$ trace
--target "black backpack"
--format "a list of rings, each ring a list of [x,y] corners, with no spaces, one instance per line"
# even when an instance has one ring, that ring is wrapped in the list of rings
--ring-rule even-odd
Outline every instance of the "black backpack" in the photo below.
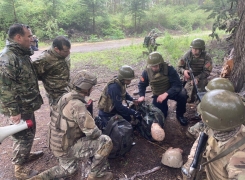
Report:
[[[109,158],[116,158],[124,155],[131,150],[132,145],[133,141],[133,129],[131,124],[120,116],[118,115],[114,115],[116,116],[111,117],[106,126],[103,130],[103,134],[108,135],[111,139],[113,143],[113,148],[109,156]]]
[[[139,105],[138,104],[137,110],[136,107],[134,105],[130,108],[132,108],[140,112],[142,114],[142,118],[141,118],[136,126],[136,128],[142,136],[148,140],[152,141],[156,141],[152,138],[151,133],[151,127],[152,123],[158,123],[163,129],[165,119],[164,115],[160,109],[156,107],[152,104],[143,103]]]
[[[149,46],[150,38],[152,37],[148,36],[144,38],[143,48],[144,47],[148,47]]]

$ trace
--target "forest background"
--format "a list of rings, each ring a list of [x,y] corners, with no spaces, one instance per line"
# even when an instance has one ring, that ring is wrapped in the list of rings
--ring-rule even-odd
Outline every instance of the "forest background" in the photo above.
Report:
[[[16,22],[27,24],[31,27],[34,34],[42,41],[51,39],[59,35],[68,35],[69,31],[78,36],[73,36],[71,40],[76,42],[91,41],[96,41],[110,39],[121,39],[127,37],[134,37],[145,36],[151,29],[155,28],[159,29],[159,33],[173,30],[185,33],[194,31],[211,30],[216,14],[211,15],[210,10],[215,11],[215,8],[225,9],[223,6],[229,6],[228,0],[141,0],[68,0],[0,0],[0,47],[4,47],[7,31],[10,25]]]

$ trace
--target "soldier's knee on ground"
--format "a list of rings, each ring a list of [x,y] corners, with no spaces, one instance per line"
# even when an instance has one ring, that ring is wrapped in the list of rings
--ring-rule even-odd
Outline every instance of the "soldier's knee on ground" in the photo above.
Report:
[[[106,135],[101,135],[100,137],[100,141],[101,145],[99,151],[98,149],[97,154],[100,154],[98,155],[105,157],[103,156],[108,156],[110,153],[113,147],[113,145],[110,137]]]

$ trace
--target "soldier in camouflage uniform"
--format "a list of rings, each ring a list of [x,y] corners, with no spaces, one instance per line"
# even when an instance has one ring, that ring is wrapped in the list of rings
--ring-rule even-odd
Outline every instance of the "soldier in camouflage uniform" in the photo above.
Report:
[[[157,50],[157,46],[156,39],[158,36],[157,32],[156,34],[155,32],[151,37],[149,43],[148,49],[149,53],[150,53]]]
[[[112,180],[114,174],[106,171],[108,165],[107,158],[113,146],[111,139],[107,136],[102,134],[101,132],[95,124],[94,120],[89,112],[86,108],[85,100],[85,96],[89,96],[93,86],[97,83],[97,78],[85,71],[79,71],[70,82],[74,86],[72,91],[63,95],[58,102],[58,110],[52,112],[49,133],[49,147],[54,154],[59,160],[59,165],[47,170],[32,178],[29,180],[48,180],[72,175],[76,171],[78,166],[77,164],[79,159],[85,159],[92,158],[91,171],[87,180]]]
[[[183,116],[186,111],[186,101],[187,97],[186,90],[182,86],[180,79],[175,69],[171,66],[164,62],[163,58],[161,54],[157,52],[153,52],[148,56],[147,65],[146,69],[142,73],[138,86],[140,98],[139,97],[138,102],[141,102],[145,100],[146,87],[150,85],[153,93],[153,105],[160,109],[163,113],[165,117],[167,117],[168,111],[168,107],[167,102],[169,98],[177,102],[176,113],[176,117],[178,121],[179,121],[181,125],[186,126],[188,123],[187,119]]]
[[[201,163],[208,162],[204,167],[204,171],[205,177],[200,178],[198,179],[217,180],[226,180],[230,179],[235,180],[242,180],[245,175],[245,169],[244,165],[245,159],[245,128],[242,124],[245,119],[245,109],[244,105],[242,101],[235,93],[225,90],[217,89],[206,93],[203,97],[200,106],[199,112],[201,115],[203,121],[208,128],[204,130],[208,136],[207,143],[205,147],[204,153],[202,153],[202,159]],[[194,157],[199,138],[198,138],[193,145],[189,157],[188,155],[188,160],[182,167],[183,180],[190,180],[194,179],[195,175],[193,174],[189,178],[189,169]],[[211,160],[215,157],[219,156],[223,152],[229,150],[229,151],[219,158],[213,161]],[[200,173],[204,172],[197,171],[196,178],[200,177]],[[239,140],[241,144],[236,144]]]
[[[195,80],[194,80],[197,85],[198,91],[200,92],[204,92],[205,90],[205,86],[206,86],[208,82],[207,78],[210,74],[212,70],[212,60],[210,56],[205,50],[205,43],[202,39],[196,38],[198,39],[194,39],[191,43],[190,49],[180,60],[177,68],[177,72],[178,72],[186,90],[189,97],[188,98],[186,102],[191,103],[195,101],[195,92],[193,84],[193,82],[190,78],[187,62],[188,61],[193,72],[193,73]]]
[[[33,39],[31,30],[28,25],[18,24],[14,24],[9,29],[5,48],[3,50],[0,55],[0,85],[1,89],[0,94],[0,112],[8,117],[11,124],[18,124],[21,119],[26,120],[31,119],[34,125],[32,128],[24,130],[12,136],[13,142],[13,156],[12,161],[15,166],[15,177],[19,179],[27,179],[38,172],[24,168],[24,164],[29,161],[40,157],[44,153],[42,152],[30,153],[35,135],[36,125],[34,111],[39,109],[43,103],[39,90],[36,74],[31,63],[30,56],[34,54],[30,47]]]
[[[54,40],[50,49],[44,51],[33,63],[34,68],[37,74],[39,80],[43,82],[45,90],[46,90],[50,105],[56,105],[59,99],[63,94],[67,92],[67,87],[69,82],[70,76],[70,59],[69,57],[71,45],[69,40],[65,37],[63,36],[59,36],[54,39]]]

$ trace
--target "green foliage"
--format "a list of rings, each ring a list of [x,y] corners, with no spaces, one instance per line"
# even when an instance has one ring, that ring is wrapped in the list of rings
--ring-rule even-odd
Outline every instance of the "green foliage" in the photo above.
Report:
[[[208,18],[210,18],[215,19],[213,24],[212,33],[209,35],[214,38],[219,39],[219,37],[216,31],[218,29],[222,30],[226,30],[226,32],[228,32],[232,34],[234,33],[239,21],[237,14],[237,4],[238,0],[215,0],[211,1],[207,1],[201,8],[207,11],[207,12],[211,12],[211,13]]]
[[[100,38],[99,39],[97,35],[92,35],[94,34],[90,35],[90,37],[88,41],[89,42],[98,42],[104,40]]]

